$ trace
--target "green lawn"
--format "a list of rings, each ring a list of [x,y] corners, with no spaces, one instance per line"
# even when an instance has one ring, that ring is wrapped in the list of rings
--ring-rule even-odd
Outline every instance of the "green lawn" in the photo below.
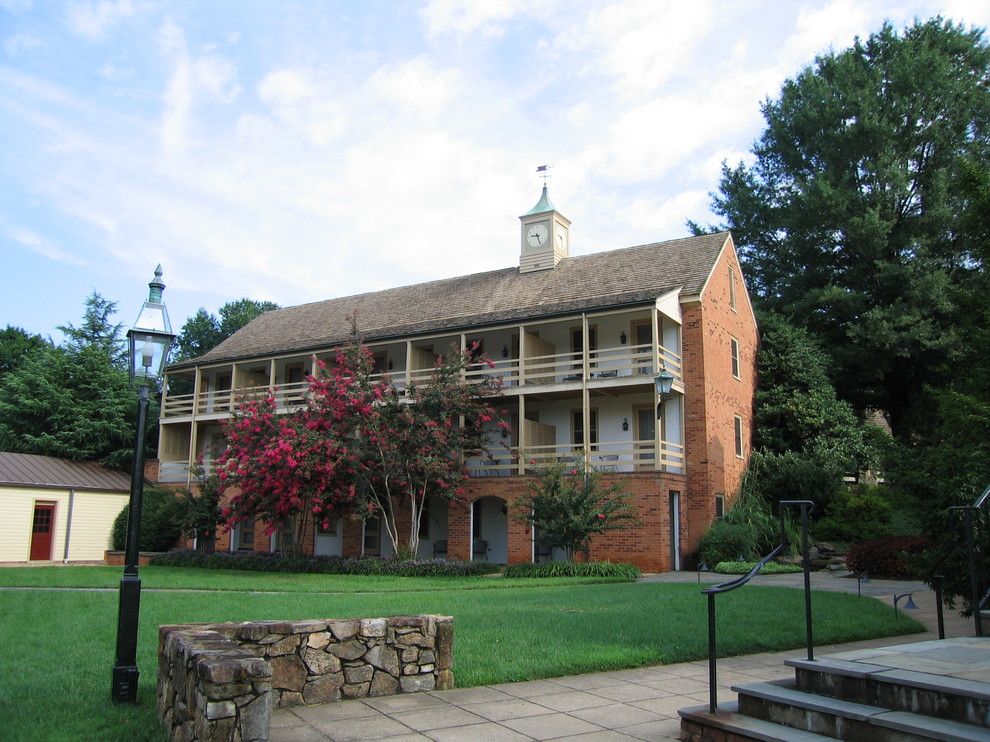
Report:
[[[397,592],[390,578],[362,578],[365,592],[339,577],[322,577],[324,589],[307,579],[321,576],[249,575],[149,568],[141,571],[147,585],[176,580],[189,587],[198,573],[200,586],[226,584],[227,592],[147,592],[142,595],[139,664],[142,673],[138,707],[112,707],[108,701],[118,599],[115,593],[30,590],[0,591],[0,739],[162,739],[155,713],[156,647],[157,625],[180,622],[368,616],[426,612],[455,616],[455,672],[458,686],[557,676],[570,673],[699,659],[707,655],[705,601],[697,586],[650,583],[590,584],[540,583],[540,589],[514,588],[517,582],[492,578],[401,579],[405,589]],[[801,646],[804,638],[802,593],[793,589],[750,587],[719,597],[719,652],[721,656]],[[902,616],[896,623],[892,610],[875,600],[837,593],[815,593],[816,642],[822,644],[922,630],[919,624]],[[0,570],[4,582],[40,580],[41,568]],[[233,583],[252,590],[270,590],[272,580],[285,587],[298,576],[298,592],[263,593],[229,589]],[[98,567],[87,579],[105,579]],[[332,594],[319,594],[330,584],[337,586]]]
[[[345,593],[368,592],[421,592],[425,590],[455,590],[544,587],[549,583],[544,579],[504,579],[498,575],[463,577],[431,577],[413,578],[382,575],[343,575],[268,573],[232,570],[211,570],[196,568],[147,566],[139,569],[143,589],[188,589],[218,591],[264,591],[306,593],[339,592]],[[93,566],[66,567],[52,566],[24,568],[0,568],[0,586],[37,587],[89,587],[118,588],[123,567]],[[629,581],[616,578],[579,577],[575,578],[555,578],[552,584],[565,585]]]

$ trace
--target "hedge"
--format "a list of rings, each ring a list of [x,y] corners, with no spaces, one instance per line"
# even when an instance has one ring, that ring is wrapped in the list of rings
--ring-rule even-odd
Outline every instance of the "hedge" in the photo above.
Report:
[[[745,575],[755,566],[755,562],[724,561],[718,563],[714,571],[718,573],[732,575]],[[769,562],[762,568],[758,574],[776,574],[799,573],[803,571],[802,567],[791,564],[782,564],[775,562]]]
[[[412,577],[435,576],[470,576],[497,573],[500,569],[499,565],[481,561],[467,562],[431,560],[398,561],[374,557],[351,558],[328,556],[290,556],[259,552],[219,552],[209,553],[192,550],[177,550],[154,557],[149,561],[149,565],[271,572],[405,576]]]
[[[847,566],[852,572],[878,578],[897,579],[919,577],[911,566],[916,557],[932,547],[931,542],[926,538],[911,536],[901,537],[887,537],[866,541],[852,546],[847,553],[845,560]]]
[[[511,565],[505,568],[504,573],[505,578],[544,578],[567,577],[611,577],[629,579],[638,579],[641,575],[640,570],[634,565],[627,563],[615,563],[606,561],[598,562],[573,562],[551,561],[539,563],[526,563]]]

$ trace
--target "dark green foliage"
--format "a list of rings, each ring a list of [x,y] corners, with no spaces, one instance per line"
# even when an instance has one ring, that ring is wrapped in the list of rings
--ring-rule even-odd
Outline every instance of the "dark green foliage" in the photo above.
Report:
[[[109,465],[120,467],[130,461],[134,443],[133,423],[137,398],[126,371],[110,365],[104,350],[96,346],[88,346],[74,352],[59,348],[41,349],[27,357],[19,368],[6,375],[0,383],[0,450],[53,456],[77,460],[101,460]],[[156,425],[157,414],[152,409],[148,426]]]
[[[812,531],[817,540],[832,540],[849,543],[869,540],[892,534],[891,519],[893,508],[889,501],[881,494],[883,488],[862,486],[840,489],[827,503],[825,513],[814,525]]]
[[[39,335],[32,335],[20,328],[9,325],[0,332],[0,381],[9,373],[20,367],[26,359],[36,352],[45,350],[51,347],[51,344]]]
[[[290,556],[257,552],[216,552],[211,554],[190,550],[171,552],[154,557],[149,563],[156,566],[197,567],[211,569],[222,569],[288,573],[310,573],[356,575],[383,575],[417,577],[442,576],[471,576],[498,573],[501,567],[492,563],[479,561],[469,562],[429,560],[418,561],[414,560],[406,561],[391,560],[374,557],[351,558],[319,556]]]
[[[570,555],[587,544],[589,538],[593,535],[619,530],[638,522],[627,494],[617,482],[606,489],[601,486],[599,471],[592,469],[583,474],[583,464],[567,466],[556,462],[543,470],[537,483],[532,486],[528,498],[521,504],[524,515],[520,518],[531,527],[538,529],[541,538],[551,547],[563,549]]]
[[[732,523],[724,519],[716,520],[700,540],[698,552],[699,561],[710,567],[723,562],[758,558],[753,534],[750,528],[741,523]]]
[[[202,468],[197,471],[199,483],[199,493],[195,494],[186,488],[179,491],[180,513],[180,525],[182,533],[188,538],[198,538],[198,543],[212,544],[218,527],[223,521],[220,505],[223,489],[217,476],[204,477]]]
[[[117,311],[117,303],[106,299],[94,291],[86,300],[82,323],[78,328],[71,324],[56,327],[65,335],[66,340],[64,348],[72,352],[78,352],[88,348],[94,348],[103,353],[113,366],[126,369],[128,352],[123,335],[123,325],[119,323],[114,324],[111,319]]]
[[[175,492],[154,487],[145,486],[143,496],[139,551],[166,551],[174,547],[182,532],[181,524],[182,508]],[[125,548],[128,516],[128,509],[126,506],[115,519],[111,534],[111,542],[114,549],[121,550]]]
[[[605,561],[599,562],[549,561],[551,562],[517,564],[507,566],[503,573],[505,578],[545,578],[568,577],[610,577],[614,578],[637,579],[641,576],[640,570],[634,565],[627,563],[616,563]]]
[[[978,242],[980,216],[972,217],[973,176],[990,169],[990,51],[979,30],[968,31],[937,18],[912,25],[900,34],[888,25],[850,49],[817,57],[816,63],[785,83],[778,98],[763,105],[767,127],[754,148],[754,166],[725,167],[714,207],[734,233],[760,306],[775,309],[815,334],[831,357],[830,375],[842,397],[859,410],[887,410],[895,435],[904,436],[927,427],[924,386],[958,358],[963,347],[959,290],[984,271],[985,246]]]
[[[835,460],[821,460],[814,456],[795,452],[776,453],[757,451],[752,454],[741,488],[744,495],[755,495],[772,503],[782,500],[812,500],[815,504],[815,515],[823,514],[825,505],[843,486],[843,466]]]
[[[860,574],[865,574],[871,577],[890,579],[903,579],[918,578],[922,576],[915,565],[917,557],[932,547],[932,543],[928,539],[911,536],[900,536],[879,538],[852,545],[846,556],[846,564],[851,571]]]
[[[761,338],[757,361],[759,383],[755,398],[755,443],[761,450],[775,454],[798,453],[805,459],[830,465],[848,471],[856,471],[874,467],[876,462],[866,430],[856,417],[851,406],[839,399],[827,374],[828,359],[808,331],[794,326],[774,312],[761,313],[759,325]]]
[[[717,564],[714,571],[721,574],[736,575],[744,575],[749,573],[757,562],[724,561]],[[778,574],[799,573],[803,571],[802,567],[791,564],[782,564],[771,561],[764,565],[758,574]]]
[[[204,354],[232,335],[251,321],[265,312],[279,308],[277,304],[269,301],[259,301],[244,298],[228,302],[219,309],[219,317],[212,315],[203,308],[199,309],[196,314],[189,318],[182,327],[176,342],[176,351],[173,357],[175,361],[184,361]]]

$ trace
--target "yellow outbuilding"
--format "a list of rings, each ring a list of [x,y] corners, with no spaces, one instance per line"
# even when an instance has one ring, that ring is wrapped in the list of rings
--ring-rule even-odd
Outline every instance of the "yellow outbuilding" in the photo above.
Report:
[[[102,561],[106,549],[110,548],[110,534],[115,518],[128,504],[130,478],[127,474],[106,468],[95,462],[77,462],[46,456],[0,452],[0,506],[4,515],[0,520],[0,562]]]

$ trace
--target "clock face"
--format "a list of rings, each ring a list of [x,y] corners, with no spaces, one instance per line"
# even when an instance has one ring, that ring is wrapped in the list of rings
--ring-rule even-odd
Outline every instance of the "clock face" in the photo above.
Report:
[[[527,244],[531,247],[540,247],[546,243],[549,235],[549,231],[546,223],[538,223],[529,227],[526,234]]]

